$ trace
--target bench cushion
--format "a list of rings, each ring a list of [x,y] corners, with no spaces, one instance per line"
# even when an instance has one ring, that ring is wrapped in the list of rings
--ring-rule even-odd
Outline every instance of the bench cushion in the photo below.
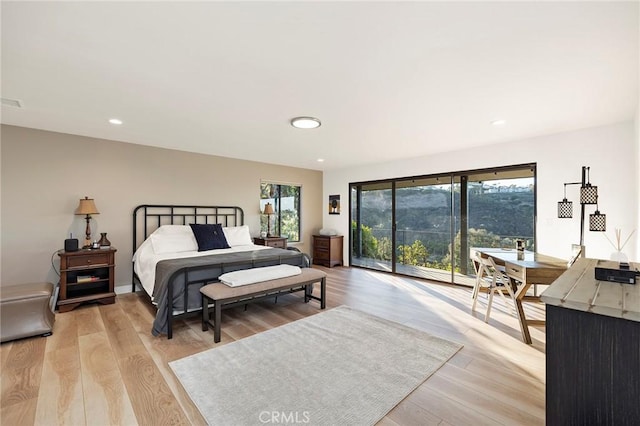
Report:
[[[319,281],[326,276],[326,273],[320,270],[311,268],[301,268],[301,274],[273,280],[264,281],[237,287],[231,287],[221,283],[215,283],[204,286],[199,290],[210,299],[217,300],[231,299],[258,293],[265,293],[271,290],[290,287],[297,285]]]
[[[53,286],[51,283],[30,283],[24,284],[0,287],[0,301],[3,303],[19,300],[23,300],[35,298],[50,298],[52,294]]]

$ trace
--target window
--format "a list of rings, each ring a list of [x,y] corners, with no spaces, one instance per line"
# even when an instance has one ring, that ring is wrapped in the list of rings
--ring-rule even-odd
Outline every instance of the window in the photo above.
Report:
[[[267,216],[261,214],[261,232],[268,232],[268,220],[271,221],[270,226],[271,234],[288,238],[290,242],[300,242],[300,211],[301,189],[301,185],[292,185],[263,182],[261,184],[260,211],[264,211],[265,203],[271,203],[274,210],[274,215]]]
[[[475,280],[473,267],[469,259],[469,248],[474,247],[515,247],[516,240],[524,240],[527,250],[535,250],[535,201],[536,167],[534,163],[495,168],[355,183],[350,183],[351,265],[441,281],[472,285]]]

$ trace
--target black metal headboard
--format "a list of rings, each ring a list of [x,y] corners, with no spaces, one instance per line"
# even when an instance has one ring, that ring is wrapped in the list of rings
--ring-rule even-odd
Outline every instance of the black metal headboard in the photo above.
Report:
[[[244,213],[241,207],[233,206],[203,206],[181,205],[147,205],[138,205],[133,212],[133,254],[137,250],[138,246],[155,230],[161,226],[167,224],[186,225],[190,223],[210,223],[215,224],[219,223],[226,227],[237,226],[244,225]]]

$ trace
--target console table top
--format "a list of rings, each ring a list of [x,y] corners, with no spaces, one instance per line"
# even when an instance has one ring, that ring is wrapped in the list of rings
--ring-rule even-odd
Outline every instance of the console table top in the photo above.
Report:
[[[541,298],[545,303],[556,306],[640,322],[640,276],[635,285],[595,280],[595,268],[600,261],[596,259],[578,258],[572,266],[557,279],[542,293]],[[640,263],[629,262],[631,270],[640,270]]]

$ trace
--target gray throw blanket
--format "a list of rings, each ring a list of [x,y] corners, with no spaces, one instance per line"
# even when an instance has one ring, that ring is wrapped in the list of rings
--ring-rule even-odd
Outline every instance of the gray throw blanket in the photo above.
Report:
[[[152,331],[153,335],[168,334],[168,315],[172,315],[174,310],[182,313],[188,310],[199,310],[201,306],[201,296],[199,290],[205,284],[216,281],[218,277],[224,273],[236,270],[275,265],[280,264],[289,264],[302,267],[308,266],[306,255],[298,251],[273,248],[273,249],[220,254],[214,254],[207,256],[164,260],[157,263],[153,297],[157,304],[157,312]],[[197,282],[189,286],[185,302],[185,282]],[[172,293],[172,309],[168,305],[168,299],[170,289]]]

